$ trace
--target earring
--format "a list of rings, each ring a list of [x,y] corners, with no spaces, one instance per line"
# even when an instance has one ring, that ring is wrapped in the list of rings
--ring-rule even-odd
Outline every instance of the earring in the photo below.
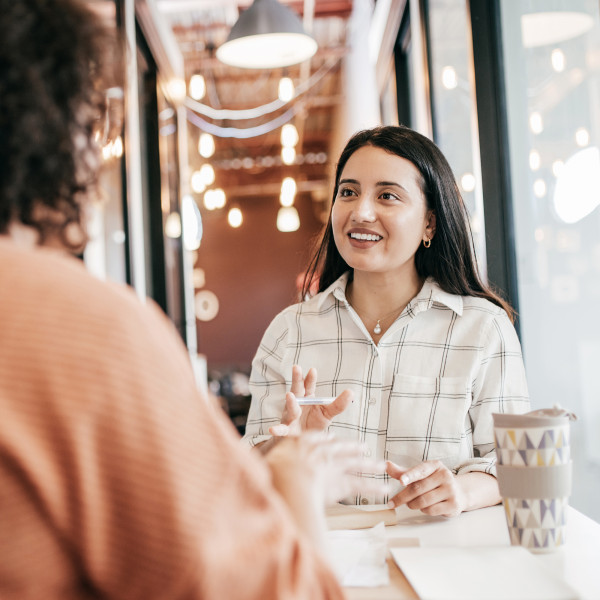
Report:
[[[429,248],[431,245],[431,239],[429,238],[427,238],[423,240],[423,245],[425,248]]]

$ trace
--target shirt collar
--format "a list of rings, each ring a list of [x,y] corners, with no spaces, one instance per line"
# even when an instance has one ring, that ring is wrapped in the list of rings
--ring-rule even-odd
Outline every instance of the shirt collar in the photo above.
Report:
[[[429,309],[435,303],[442,304],[457,313],[460,317],[463,312],[463,297],[443,291],[433,278],[428,277],[417,295],[409,304],[412,308],[414,313]]]
[[[416,297],[409,303],[411,312],[415,314],[424,310],[428,310],[435,303],[443,304],[461,316],[463,312],[463,299],[460,295],[451,294],[442,290],[432,277],[428,277]],[[318,301],[318,308],[321,308],[323,304],[330,295],[343,302],[347,302],[345,292],[348,282],[350,272],[348,271],[342,275],[320,294]]]
[[[343,302],[347,302],[345,292],[350,273],[349,270],[343,274],[319,295],[317,307],[320,309],[327,298],[332,294],[337,299]]]

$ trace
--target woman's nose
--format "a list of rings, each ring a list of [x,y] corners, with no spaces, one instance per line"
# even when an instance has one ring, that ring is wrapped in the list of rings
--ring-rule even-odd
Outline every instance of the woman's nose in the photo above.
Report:
[[[358,198],[354,206],[354,209],[352,215],[352,219],[356,222],[373,222],[376,218],[374,203],[371,198],[365,195]]]

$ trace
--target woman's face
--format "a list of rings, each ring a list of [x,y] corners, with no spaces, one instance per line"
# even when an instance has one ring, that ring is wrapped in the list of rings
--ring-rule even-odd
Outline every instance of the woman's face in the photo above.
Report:
[[[411,273],[415,270],[414,255],[425,237],[432,238],[435,230],[435,215],[428,209],[420,184],[421,177],[419,171],[410,161],[372,146],[364,146],[355,152],[348,160],[341,174],[338,190],[332,210],[332,224],[334,239],[339,252],[348,265],[356,271],[379,273]]]

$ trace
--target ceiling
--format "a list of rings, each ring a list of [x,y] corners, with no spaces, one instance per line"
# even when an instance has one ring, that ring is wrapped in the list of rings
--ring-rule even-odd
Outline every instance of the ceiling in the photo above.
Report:
[[[279,196],[282,179],[286,176],[295,177],[298,188],[297,197],[308,194],[315,203],[325,203],[330,191],[329,176],[332,170],[329,148],[334,132],[338,109],[342,101],[341,86],[341,61],[346,52],[346,37],[347,23],[352,7],[352,0],[283,0],[303,21],[306,31],[316,39],[319,49],[312,59],[285,69],[259,70],[230,67],[220,62],[214,52],[224,41],[240,13],[251,4],[251,0],[156,0],[157,7],[172,29],[184,59],[186,80],[198,72],[204,76],[206,83],[206,96],[200,100],[201,112],[189,110],[190,167],[195,171],[205,162],[210,162],[215,169],[215,183],[210,187],[220,187],[226,192],[228,206],[234,203],[241,207],[255,197]],[[207,108],[235,110],[259,108],[277,100],[279,79],[284,76],[291,77],[298,96],[276,109],[256,118],[237,120],[224,118],[225,114],[207,115]],[[281,125],[287,121],[295,125],[299,134],[294,165],[284,165],[281,159]],[[197,149],[199,135],[203,130],[213,134],[216,148],[214,155],[208,159],[201,158]],[[194,106],[188,99],[188,109]],[[262,135],[252,135],[260,130]]]

